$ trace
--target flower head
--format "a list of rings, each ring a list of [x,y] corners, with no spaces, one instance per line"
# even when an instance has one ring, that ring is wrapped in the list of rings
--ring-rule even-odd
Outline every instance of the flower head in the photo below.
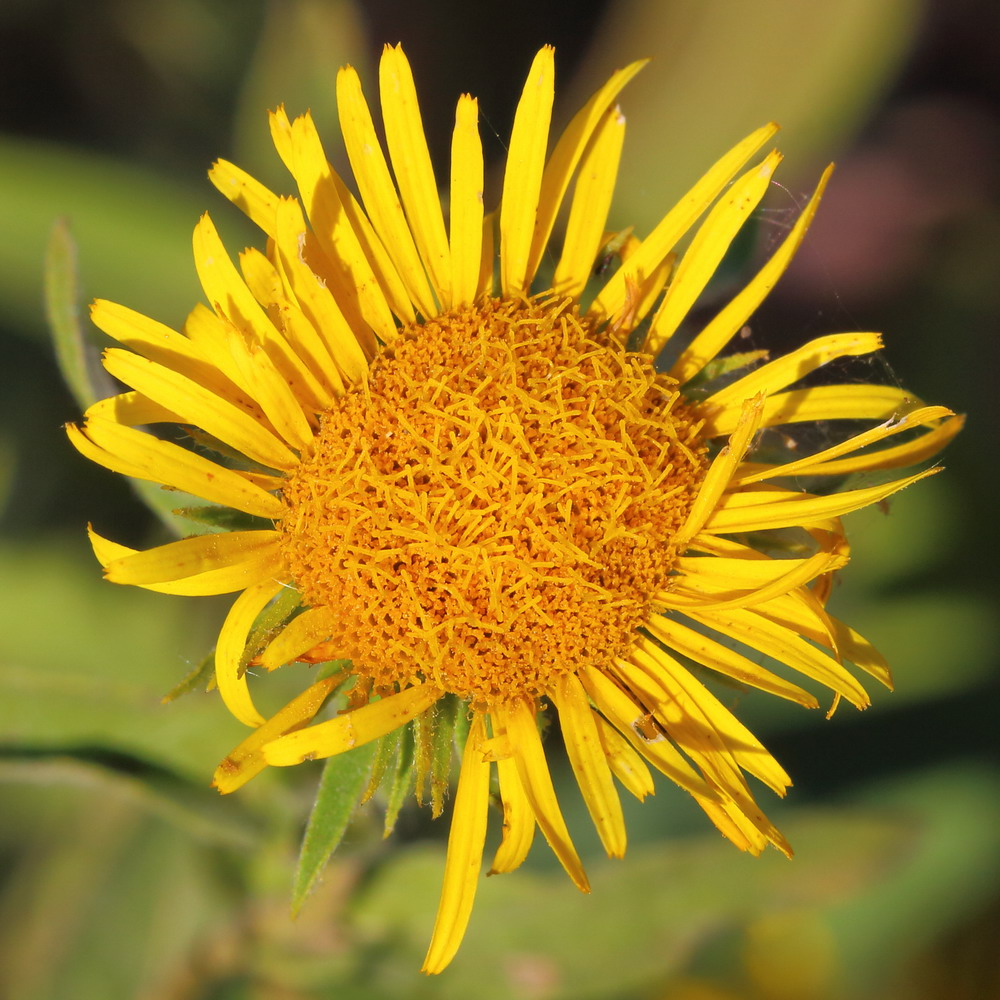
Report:
[[[754,801],[747,774],[783,795],[790,777],[705,683],[713,674],[812,708],[818,699],[789,677],[800,675],[862,709],[869,698],[849,664],[888,685],[888,667],[870,643],[824,610],[833,575],[849,558],[841,515],[881,500],[934,470],[894,478],[891,471],[931,458],[960,428],[960,418],[890,386],[797,383],[829,361],[879,350],[878,334],[844,333],[821,337],[782,357],[725,351],[788,264],[810,224],[829,172],[776,252],[745,287],[698,329],[688,319],[731,242],[768,190],[779,153],[751,162],[777,129],[761,127],[724,155],[643,240],[604,232],[626,123],[614,101],[641,63],[613,74],[548,151],[554,53],[544,47],[533,62],[515,117],[499,209],[486,215],[476,100],[463,95],[456,106],[447,224],[424,136],[410,67],[400,48],[386,47],[379,70],[387,161],[354,70],[341,70],[337,90],[341,123],[359,200],[328,164],[311,118],[271,114],[273,142],[298,186],[298,197],[278,197],[228,161],[215,163],[210,177],[267,235],[267,251],[245,250],[235,268],[207,215],[194,229],[195,262],[210,308],[197,305],[180,333],[106,300],[93,304],[94,323],[126,348],[106,351],[105,367],[133,390],[99,402],[68,433],[81,453],[116,471],[191,493],[245,521],[139,553],[91,533],[109,580],[176,594],[239,593],[221,629],[215,659],[217,686],[229,710],[255,731],[218,767],[216,786],[230,793],[268,766],[292,765],[414,730],[421,760],[431,733],[457,734],[461,764],[439,913],[424,969],[437,973],[451,960],[465,931],[480,873],[494,764],[503,806],[503,838],[490,870],[508,872],[525,860],[537,825],[577,886],[589,888],[556,799],[537,722],[552,703],[577,782],[608,855],[622,856],[627,840],[615,780],[640,799],[654,790],[648,764],[689,792],[723,834],[744,850],[791,849]],[[255,707],[246,671],[252,661],[271,671],[294,661],[339,663],[268,720]],[[766,452],[767,429],[819,420],[850,429],[818,452],[791,457]],[[568,217],[550,281],[535,287],[561,209],[568,199]],[[193,449],[136,427],[161,423],[188,427]],[[621,265],[594,287],[595,262],[614,245]],[[341,712],[313,723],[329,696],[348,692]],[[431,802],[440,813],[447,774],[433,772]],[[833,492],[847,473],[888,473]]]

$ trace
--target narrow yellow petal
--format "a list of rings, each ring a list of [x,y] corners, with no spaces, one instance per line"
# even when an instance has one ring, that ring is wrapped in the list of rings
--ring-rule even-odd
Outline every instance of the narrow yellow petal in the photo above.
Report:
[[[248,726],[256,727],[262,725],[265,721],[255,707],[250,695],[245,670],[241,671],[240,667],[249,633],[257,617],[283,587],[282,583],[272,579],[251,586],[236,599],[225,620],[218,639],[215,656],[215,674],[217,687],[226,706],[235,717]]]
[[[836,618],[830,617],[837,652],[839,656],[850,662],[876,679],[891,691],[894,685],[888,663],[872,644],[852,628]]]
[[[833,169],[832,164],[824,172],[812,197],[803,210],[789,234],[778,249],[751,280],[703,329],[682,352],[671,371],[671,375],[683,385],[700,371],[738,332],[769,293],[788,266],[808,230]]]
[[[723,498],[721,505],[711,514],[705,525],[708,531],[721,534],[736,533],[802,525],[833,517],[838,517],[878,502],[921,479],[939,472],[940,466],[922,471],[912,476],[871,487],[845,491],[824,496],[815,496],[806,492],[788,494],[769,491],[732,493]]]
[[[538,200],[538,205],[527,272],[530,280],[534,275],[543,256],[564,197],[578,163],[591,142],[594,133],[606,119],[608,110],[625,85],[641,70],[648,60],[640,60],[614,72],[608,80],[577,113],[561,134],[544,169]],[[612,188],[617,168],[617,156],[610,172]],[[599,203],[595,205],[595,213],[601,215]],[[611,113],[617,118],[622,117],[616,113]]]
[[[337,101],[342,132],[355,180],[371,222],[394,263],[411,299],[421,313],[427,318],[437,315],[438,310],[376,134],[369,109],[356,71],[350,66],[341,68],[337,78]]]
[[[517,700],[502,710],[498,708],[495,713],[500,719],[509,737],[521,782],[539,826],[557,857],[578,888],[585,893],[590,891],[589,884],[578,855],[572,843],[557,801],[537,727],[534,705],[526,700]]]
[[[323,399],[323,392],[316,377],[290,347],[273,324],[262,307],[253,296],[239,272],[229,257],[210,218],[206,213],[194,229],[193,244],[196,268],[208,302],[219,315],[224,317],[246,336],[253,336],[268,353],[281,373],[300,399]]]
[[[249,345],[234,328],[230,333],[230,349],[255,399],[281,439],[298,452],[304,454],[312,448],[315,436],[314,429],[303,410],[302,405],[284,380],[263,348],[256,345]],[[310,415],[315,420],[315,413],[310,407]]]
[[[708,739],[705,745],[709,754],[715,753],[720,744],[728,750],[738,765],[761,780],[779,795],[784,795],[791,782],[790,777],[754,735],[702,684],[682,664],[645,637],[639,639],[633,652],[635,658],[645,664],[646,670],[660,682],[678,716],[690,720],[695,717]]]
[[[512,871],[521,865],[529,853],[534,837],[536,818],[519,777],[516,763],[511,755],[496,759],[503,812],[502,840],[494,856],[489,874],[498,874]],[[499,727],[494,721],[494,731]]]
[[[292,349],[316,376],[324,394],[318,401],[322,410],[326,409],[334,397],[343,393],[344,383],[324,341],[298,306],[291,300],[293,296],[285,285],[284,276],[270,259],[253,247],[240,253],[241,269],[248,284],[258,301],[269,309],[272,315],[277,314],[282,335]],[[232,340],[231,329],[227,331],[227,341],[231,350]],[[240,364],[240,373],[245,377],[245,364]],[[252,378],[247,384],[253,385]]]
[[[648,767],[626,738],[613,726],[600,715],[596,717],[601,744],[610,767],[617,778],[628,791],[640,801],[655,793],[655,786]]]
[[[282,267],[294,296],[306,316],[323,339],[330,354],[346,381],[356,383],[367,377],[368,363],[362,344],[341,311],[329,289],[322,284],[316,275],[302,260],[301,249],[306,236],[306,227],[298,203],[293,199],[282,198],[278,206],[276,244]]]
[[[130,427],[154,423],[184,423],[184,419],[177,413],[149,399],[140,393],[133,391],[129,391],[97,401],[85,410],[85,417],[109,420]]]
[[[245,214],[268,236],[273,237],[277,202],[277,196],[257,180],[237,166],[223,158],[214,163],[208,173],[209,179],[216,188]]]
[[[91,319],[98,328],[127,348],[144,357],[174,370],[221,396],[245,407],[250,402],[201,348],[187,337],[152,319],[116,303],[98,299],[91,305]]]
[[[760,392],[772,395],[830,361],[842,357],[864,355],[881,349],[883,343],[878,333],[844,333],[820,337],[764,365],[714,393],[710,397],[713,405],[726,406],[738,406],[746,399]]]
[[[761,603],[804,586],[823,574],[834,572],[847,564],[847,556],[839,552],[819,552],[807,559],[799,560],[770,560],[769,577],[758,582],[740,581],[736,575],[728,575],[722,565],[705,568],[711,563],[723,563],[744,569],[748,560],[700,559],[690,560],[695,565],[702,563],[706,564],[701,570],[679,578],[672,592],[681,599],[667,605],[679,608],[696,607],[702,610],[717,610],[729,607],[745,607]],[[761,563],[754,561],[752,565],[759,567]]]
[[[366,350],[369,326],[385,341],[395,338],[395,326],[390,305],[367,255],[345,201],[352,202],[353,196],[345,197],[342,183],[330,166],[312,117],[308,113],[296,118],[291,127],[292,153],[294,157],[294,174],[311,227],[323,252],[324,276],[340,308]]]
[[[737,475],[735,485],[742,486],[777,477],[818,475],[841,475],[861,471],[884,470],[912,465],[931,458],[949,442],[963,426],[964,420],[945,407],[931,406],[919,408],[898,418],[891,418],[878,426],[821,451],[795,461],[762,468],[751,473]],[[924,425],[935,425],[931,431],[897,447],[884,449],[847,459],[836,460],[841,456],[868,446],[889,436]]]
[[[658,224],[624,266],[615,273],[596,298],[588,312],[598,319],[606,319],[619,313],[626,301],[627,295],[626,279],[641,286],[643,282],[659,265],[682,237],[756,151],[776,133],[778,127],[772,123],[758,129],[723,156],[680,200]]]
[[[719,673],[751,686],[810,708],[818,708],[818,702],[812,694],[767,670],[747,657],[673,619],[662,616],[651,616],[645,623],[645,627],[658,639],[678,653]]]
[[[340,715],[335,718],[281,738],[264,747],[265,760],[272,766],[290,766],[306,760],[330,757],[369,742],[394,730],[415,718],[437,701],[443,692],[427,683],[411,687]]]
[[[478,100],[464,94],[457,103],[451,150],[450,227],[450,255],[452,282],[452,307],[470,304],[476,299],[481,266],[484,205],[484,158],[478,126]]]
[[[332,626],[336,616],[330,608],[311,608],[292,619],[269,644],[260,655],[260,663],[266,669],[273,670],[290,662],[303,653],[329,638]]]
[[[841,695],[861,710],[869,705],[869,697],[863,687],[841,664],[826,652],[813,646],[793,631],[769,620],[754,610],[742,609],[701,613],[693,610],[685,613],[689,619],[739,642],[784,664],[815,680]]]
[[[670,741],[664,737],[650,739],[643,733],[642,724],[647,711],[639,705],[604,672],[596,669],[586,669],[579,676],[595,706],[639,752],[644,757],[667,777],[700,801],[704,799],[714,800],[717,796]]]
[[[480,746],[485,734],[483,714],[477,712],[473,718],[465,745],[449,836],[442,893],[430,944],[421,971],[428,974],[438,974],[451,962],[463,939],[471,913],[481,869],[488,819],[490,764],[484,761]]]
[[[793,390],[768,397],[764,405],[762,428],[785,424],[841,419],[862,420],[883,420],[903,414],[921,405],[917,399],[900,387],[863,384],[825,385]],[[734,407],[714,409],[709,398],[699,410],[705,421],[702,433],[706,437],[724,436],[731,434],[739,420],[739,411]]]
[[[210,570],[172,582],[134,584],[150,591],[179,596],[207,596],[233,592],[281,575],[283,564],[278,546],[266,546],[241,564]],[[106,568],[111,562],[136,554],[136,550],[104,538],[88,525],[88,536],[95,554],[102,566]]]
[[[125,475],[162,484],[246,513],[267,518],[281,518],[284,509],[281,501],[234,471],[223,467],[170,442],[160,440],[140,431],[98,418],[90,418],[82,430],[74,425],[65,425],[72,444],[89,459],[107,468]]]
[[[500,213],[500,267],[502,295],[515,297],[528,294],[533,276],[529,269],[532,243],[540,195],[554,94],[554,49],[545,45],[535,56],[520,98],[513,123],[504,176]]]
[[[494,289],[495,253],[495,236],[496,212],[490,212],[484,216],[483,221],[481,258],[479,279],[476,297],[492,294]]]
[[[266,553],[271,554],[277,550],[279,533],[270,530],[224,532],[193,536],[115,559],[105,565],[105,575],[109,581],[122,584],[138,585],[176,581],[215,570],[235,568]]]
[[[582,684],[575,674],[565,673],[558,680],[553,695],[559,714],[560,725],[569,759],[592,820],[609,857],[624,857],[627,840],[623,813],[594,716]]]
[[[740,419],[727,444],[715,457],[699,489],[698,494],[683,525],[678,533],[679,547],[683,548],[686,542],[698,534],[715,512],[737,469],[746,454],[761,423],[764,401],[763,395],[748,400],[743,404]]]
[[[221,794],[228,794],[237,790],[266,768],[266,763],[261,752],[263,746],[282,735],[300,728],[309,722],[323,705],[331,691],[343,680],[335,675],[316,682],[281,709],[252,733],[222,760],[215,772],[212,784]]]
[[[401,46],[385,45],[379,67],[379,89],[387,146],[402,202],[419,252],[441,306],[446,309],[452,306],[451,281],[451,260],[437,185],[428,148],[411,68]]]
[[[762,200],[770,185],[771,178],[781,160],[781,155],[775,151],[769,154],[763,162],[738,178],[719,200],[697,231],[679,263],[659,309],[654,317],[646,338],[645,350],[656,356],[676,331],[713,276],[736,235]]]
[[[616,106],[605,114],[582,161],[576,182],[561,255],[553,279],[553,289],[558,293],[578,299],[591,275],[602,240],[615,185],[625,131],[625,118]]]
[[[144,395],[181,415],[184,423],[194,424],[258,463],[285,471],[292,468],[299,462],[296,455],[278,438],[251,415],[172,370],[127,351],[111,348],[104,353],[104,366],[109,372]]]

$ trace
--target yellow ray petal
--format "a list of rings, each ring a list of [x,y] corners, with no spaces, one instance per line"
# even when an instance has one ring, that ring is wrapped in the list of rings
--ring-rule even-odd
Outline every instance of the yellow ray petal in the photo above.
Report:
[[[248,636],[256,619],[270,601],[281,591],[283,583],[273,580],[267,580],[249,587],[236,599],[225,620],[219,635],[215,656],[215,674],[217,687],[226,706],[235,717],[248,726],[256,727],[262,725],[265,721],[255,707],[251,698],[245,671],[240,669]]]
[[[589,812],[602,842],[609,857],[624,857],[627,842],[624,817],[595,719],[585,691],[579,679],[573,673],[565,673],[558,679],[553,695],[559,713],[560,725],[569,759]]]
[[[208,173],[209,179],[216,188],[254,222],[268,237],[273,237],[277,202],[277,196],[257,180],[237,166],[223,158],[213,164]]]
[[[652,741],[641,734],[641,727],[646,711],[602,671],[589,668],[580,673],[580,678],[588,694],[598,709],[628,740],[644,757],[673,782],[700,800],[704,799],[715,800],[717,796],[668,739],[664,737]]]
[[[379,142],[357,73],[352,67],[342,67],[337,76],[337,97],[339,116],[346,148],[361,197],[374,228],[394,263],[411,299],[421,313],[427,318],[437,315],[438,311]]]
[[[66,430],[74,446],[89,459],[107,468],[125,475],[162,484],[246,513],[267,518],[281,518],[284,509],[281,501],[235,472],[171,443],[157,439],[146,433],[98,418],[90,418],[82,429],[70,424],[66,425]]]
[[[283,270],[296,300],[315,329],[323,339],[331,356],[347,382],[355,383],[367,376],[368,363],[363,346],[345,318],[331,293],[303,261],[301,255],[302,242],[305,238],[305,222],[295,199],[280,199],[277,216],[278,234],[276,244]]]
[[[825,496],[817,496],[807,493],[784,494],[776,491],[744,492],[733,493],[724,497],[721,504],[708,519],[705,526],[708,531],[722,534],[762,530],[808,524],[820,520],[837,517],[880,501],[917,481],[942,470],[938,467],[925,470],[911,476],[876,486],[846,491]]]
[[[208,214],[202,216],[194,230],[193,243],[196,269],[208,301],[219,315],[224,317],[245,335],[255,337],[268,353],[288,383],[299,398],[305,400],[323,399],[323,393],[316,377],[294,352],[275,327],[260,304],[255,299],[227,253]]]
[[[483,220],[481,261],[477,297],[492,294],[494,286],[495,254],[495,235],[496,211],[485,214]]]
[[[582,161],[575,187],[561,255],[553,279],[553,289],[559,294],[578,299],[589,279],[601,244],[614,190],[625,131],[625,118],[616,106],[605,114]]]
[[[788,266],[808,230],[833,169],[832,164],[824,171],[816,190],[783,243],[746,286],[716,315],[681,353],[670,374],[683,385],[700,371],[738,332],[769,293]]]
[[[646,796],[656,793],[652,777],[647,766],[625,737],[600,715],[596,717],[601,744],[609,765],[615,775],[625,788],[641,802]]]
[[[273,670],[290,662],[303,653],[329,638],[336,615],[330,608],[310,608],[290,621],[260,655],[260,663],[266,669]]]
[[[761,423],[764,401],[763,395],[744,401],[739,421],[727,444],[714,459],[700,487],[696,498],[683,525],[678,533],[678,547],[682,549],[688,540],[698,534],[715,512],[731,482],[737,468],[744,458]]]
[[[182,374],[215,393],[245,408],[252,404],[204,351],[187,337],[131,309],[99,298],[91,305],[91,319],[97,327],[124,346],[148,359]]]
[[[129,391],[97,401],[85,410],[85,417],[108,420],[130,427],[154,423],[183,423],[184,419],[180,415],[134,391]]]
[[[715,641],[673,619],[661,616],[652,616],[643,624],[654,636],[675,651],[715,671],[738,681],[809,708],[818,708],[818,702],[812,694],[771,672],[729,647]]]
[[[717,270],[732,241],[760,202],[770,186],[771,178],[781,160],[781,155],[775,151],[769,154],[762,163],[738,178],[719,200],[697,231],[679,263],[659,309],[654,317],[646,338],[645,350],[656,355],[676,331]]]
[[[105,575],[109,581],[122,584],[138,585],[177,581],[215,570],[234,569],[265,554],[276,554],[279,537],[279,532],[268,530],[224,532],[194,536],[114,559],[105,565]],[[238,584],[232,589],[241,589]]]
[[[476,712],[471,724],[464,751],[449,837],[442,892],[431,941],[422,968],[423,973],[439,974],[452,960],[463,938],[471,913],[481,869],[488,817],[490,764],[484,761],[479,745],[484,737],[484,715]]]
[[[717,753],[720,744],[728,750],[736,764],[765,783],[779,795],[784,795],[791,782],[790,777],[760,742],[715,696],[675,659],[645,637],[641,637],[631,653],[632,663],[641,663],[648,676],[654,677],[667,695],[671,708],[685,724],[696,721],[699,732],[707,737],[704,747],[709,755]]]
[[[484,165],[482,145],[478,127],[478,100],[464,94],[457,103],[451,150],[450,234],[450,258],[452,281],[452,307],[473,303],[476,297],[481,265],[484,204]]]
[[[151,591],[179,596],[205,596],[222,594],[244,589],[254,584],[283,575],[283,563],[279,547],[263,547],[258,554],[235,566],[214,569],[172,582],[133,584]],[[113,561],[135,554],[136,550],[104,538],[88,526],[88,535],[94,552],[102,566],[106,567]]]
[[[529,285],[541,261],[570,181],[580,159],[590,144],[595,131],[607,117],[608,110],[625,85],[641,70],[648,60],[640,60],[614,72],[607,82],[598,90],[573,118],[560,136],[544,169],[538,200],[538,205],[527,271]],[[611,184],[613,188],[618,158],[611,169]],[[595,205],[595,213],[600,214],[599,205]]]
[[[836,571],[847,563],[847,556],[838,552],[821,552],[803,560],[771,560],[770,576],[757,583],[738,581],[738,577],[728,576],[722,566],[704,567],[692,574],[679,579],[672,593],[676,599],[665,606],[679,608],[696,607],[703,611],[756,605],[804,586],[823,574]],[[692,562],[736,564],[741,569],[745,568],[748,560],[723,560],[705,559]]]
[[[725,611],[700,613],[695,611],[685,612],[688,618],[789,666],[840,694],[859,709],[867,707],[869,703],[867,692],[843,666],[826,652],[813,646],[799,635],[749,609],[732,609]]]
[[[536,822],[535,815],[519,778],[515,761],[510,755],[496,759],[503,812],[502,840],[494,856],[489,874],[498,874],[512,871],[521,865],[529,853],[534,837]],[[494,722],[495,733],[499,728],[498,723]]]
[[[921,402],[904,390],[896,387],[862,384],[818,386],[794,390],[767,397],[761,426],[768,427],[789,423],[810,422],[840,419],[865,420],[882,420],[903,414],[919,406]],[[725,408],[715,411],[709,398],[699,409],[699,415],[704,417],[703,437],[728,436],[735,428],[740,416],[735,408]]]
[[[335,675],[316,682],[267,720],[226,756],[216,769],[212,784],[221,794],[229,794],[240,788],[267,767],[261,751],[265,744],[308,723],[322,707],[328,696],[344,678]]]
[[[272,261],[256,249],[250,248],[240,254],[241,269],[248,284],[257,299],[279,318],[280,331],[292,349],[316,376],[324,394],[318,401],[321,409],[326,409],[334,397],[344,392],[343,380],[323,340],[298,306],[290,299],[294,296],[285,285],[284,278]],[[232,337],[227,335],[227,342],[232,348]],[[245,375],[244,366],[240,365],[241,374]]]
[[[894,688],[890,667],[885,659],[870,642],[845,623],[831,616],[830,620],[834,635],[838,655],[872,676],[890,690]]]
[[[371,261],[365,251],[349,206],[354,197],[346,194],[342,183],[330,166],[311,115],[306,114],[296,118],[291,127],[292,151],[295,165],[293,172],[313,231],[324,252],[325,271],[333,296],[365,349],[369,325],[385,342],[394,339],[396,330],[391,307]],[[385,263],[399,289],[398,294],[409,308],[409,302],[394,270],[385,258]]]
[[[618,314],[626,300],[626,279],[639,284],[655,270],[680,239],[756,151],[776,133],[778,126],[771,123],[755,131],[722,157],[678,202],[658,224],[628,261],[608,282],[596,298],[587,313],[599,319],[605,319]]]
[[[443,692],[429,684],[420,684],[349,711],[335,718],[281,738],[264,747],[264,757],[271,766],[289,766],[308,760],[328,757],[367,743],[396,729],[415,718],[437,701]]]
[[[578,888],[584,892],[589,892],[589,884],[578,855],[572,843],[556,798],[544,752],[538,732],[533,704],[523,700],[517,700],[510,705],[495,711],[508,735],[521,782],[539,826],[557,857]]]
[[[764,365],[714,393],[710,397],[713,405],[739,407],[744,400],[760,392],[772,395],[830,361],[842,357],[869,354],[882,348],[881,336],[876,333],[845,333],[820,337]]]
[[[298,458],[286,445],[251,415],[172,370],[127,351],[111,348],[104,353],[104,366],[109,372],[144,395],[181,415],[184,423],[194,424],[258,463],[275,469],[288,470],[297,464]]]
[[[554,94],[554,49],[545,45],[534,58],[520,98],[513,123],[504,176],[500,213],[500,272],[502,293],[506,296],[528,295],[533,275],[529,270],[532,242],[538,209]]]
[[[857,472],[905,467],[931,458],[949,442],[963,426],[965,421],[944,406],[921,407],[898,418],[891,418],[878,426],[814,454],[792,462],[760,468],[753,472],[736,476],[736,484],[741,486],[777,477],[817,475],[841,475]],[[932,430],[902,445],[845,459],[836,460],[841,456],[868,446],[894,434],[927,424],[936,424]]]
[[[290,447],[303,454],[311,450],[315,437],[314,428],[303,409],[302,405],[278,371],[265,351],[257,345],[249,345],[238,331],[230,330],[230,350],[253,396],[277,433]],[[315,410],[310,406],[310,416],[316,421]]]
[[[380,95],[387,146],[404,208],[419,252],[442,309],[448,309],[452,305],[451,282],[451,260],[437,185],[429,153],[411,68],[401,46],[385,45],[379,67]]]

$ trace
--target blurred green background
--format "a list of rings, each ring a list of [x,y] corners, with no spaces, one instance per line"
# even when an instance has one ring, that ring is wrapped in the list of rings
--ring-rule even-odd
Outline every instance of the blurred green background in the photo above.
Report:
[[[21,1000],[300,1000],[409,997],[644,998],[651,1000],[982,1000],[1000,996],[995,944],[1000,934],[1000,763],[997,752],[997,383],[1000,306],[1000,8],[990,0],[803,3],[798,0],[614,0],[470,2],[127,0],[8,0],[0,9],[0,503],[0,996]],[[853,519],[855,554],[833,606],[890,657],[898,688],[861,716],[846,707],[831,720],[747,694],[738,706],[797,781],[787,803],[762,802],[796,846],[796,860],[745,858],[718,838],[681,793],[662,782],[654,799],[628,807],[631,848],[624,862],[604,861],[565,769],[558,777],[565,809],[592,871],[594,895],[580,898],[540,845],[520,873],[483,883],[463,951],[440,979],[417,976],[437,901],[447,825],[408,809],[393,839],[383,843],[378,802],[359,814],[319,890],[294,922],[289,915],[291,872],[319,770],[265,775],[227,800],[207,788],[214,765],[243,734],[213,695],[193,694],[164,707],[158,699],[210,649],[226,603],[158,596],[105,584],[84,540],[84,524],[133,546],[164,539],[163,530],[121,480],[76,456],[60,430],[79,410],[58,376],[43,317],[44,250],[56,218],[68,218],[78,244],[84,298],[109,297],[176,325],[198,298],[189,238],[198,214],[209,208],[233,250],[256,238],[204,178],[212,159],[225,155],[284,192],[291,190],[267,137],[266,108],[312,109],[335,156],[334,72],[350,60],[370,88],[382,43],[402,40],[411,59],[440,178],[457,93],[479,96],[486,152],[497,168],[525,70],[540,43],[556,44],[560,122],[611,69],[641,55],[655,58],[621,100],[630,125],[613,223],[644,232],[714,157],[765,119],[780,120],[786,160],[755,232],[761,253],[781,238],[826,161],[839,167],[803,253],[755,321],[752,336],[775,349],[836,330],[884,329],[888,352],[871,375],[901,381],[925,399],[969,413],[969,426],[945,456],[947,473]]]

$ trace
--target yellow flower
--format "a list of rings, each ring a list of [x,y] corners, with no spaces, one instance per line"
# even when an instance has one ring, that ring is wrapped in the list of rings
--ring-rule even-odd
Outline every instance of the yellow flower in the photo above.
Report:
[[[231,713],[256,730],[218,767],[216,786],[230,793],[265,768],[331,756],[414,725],[418,757],[427,757],[427,733],[448,718],[464,740],[439,913],[424,970],[437,973],[451,961],[465,932],[481,868],[494,764],[503,808],[503,837],[490,871],[509,872],[525,860],[537,825],[574,882],[587,892],[587,879],[560,812],[539,733],[539,715],[553,703],[578,785],[609,856],[623,855],[627,839],[615,781],[640,799],[653,792],[649,763],[691,794],[725,836],[746,851],[790,847],[756,805],[746,774],[783,795],[789,776],[701,679],[714,674],[813,708],[815,695],[757,662],[761,653],[863,709],[869,697],[845,661],[888,685],[887,664],[866,640],[824,610],[833,575],[849,558],[840,516],[891,495],[934,469],[834,492],[799,488],[924,462],[958,431],[961,420],[944,407],[922,405],[899,388],[852,383],[789,388],[829,361],[879,350],[877,333],[834,333],[764,364],[764,351],[720,356],[786,268],[814,215],[827,175],[780,247],[746,286],[699,329],[687,319],[736,234],[764,197],[781,156],[773,151],[743,170],[777,130],[766,124],[723,155],[643,240],[604,232],[626,125],[615,98],[642,64],[619,70],[573,119],[548,154],[554,51],[543,47],[533,62],[514,120],[499,209],[486,215],[476,100],[457,101],[446,221],[424,135],[410,66],[400,48],[386,47],[379,70],[387,161],[354,69],[341,69],[336,86],[342,128],[360,201],[330,167],[309,114],[290,121],[281,108],[270,116],[274,144],[298,186],[298,198],[277,196],[228,161],[214,164],[210,177],[267,235],[267,253],[246,249],[235,268],[207,215],[194,230],[194,257],[209,305],[195,307],[180,333],[107,300],[93,304],[94,323],[126,348],[106,351],[105,367],[134,390],[96,403],[68,434],[79,451],[110,469],[189,493],[246,516],[247,524],[137,552],[91,534],[108,580],[179,595],[240,593],[222,627],[215,658],[217,686]],[[293,661],[350,660],[266,721],[254,705],[246,677],[250,659],[270,671]],[[869,426],[814,453],[776,460],[758,445],[768,428],[817,421]],[[197,450],[135,428],[157,423],[186,425]],[[309,725],[330,694],[354,682],[341,713]],[[547,289],[531,291],[547,253],[556,260]],[[568,196],[565,237],[553,251],[552,231]],[[589,292],[610,248],[622,261]],[[445,790],[439,765],[431,795],[437,813]]]

